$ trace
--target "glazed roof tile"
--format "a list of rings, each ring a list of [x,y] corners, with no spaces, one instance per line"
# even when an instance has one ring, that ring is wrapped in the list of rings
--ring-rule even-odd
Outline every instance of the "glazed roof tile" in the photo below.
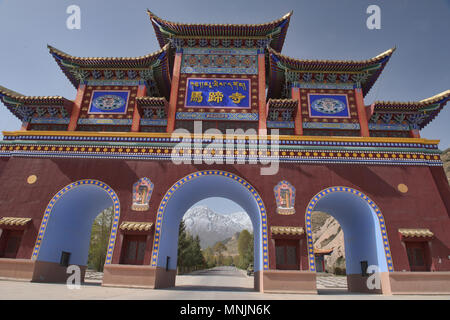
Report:
[[[258,37],[271,37],[272,40],[271,45],[276,50],[281,51],[284,42],[292,11],[285,15],[281,18],[270,22],[258,24],[219,24],[185,23],[171,22],[158,17],[148,9],[147,11],[149,16],[155,30],[156,35],[161,47],[167,44],[170,36],[167,33],[178,36],[202,38],[200,37],[228,37],[235,38]],[[272,34],[276,28],[281,28],[277,34]]]
[[[428,98],[418,101],[403,102],[397,101],[376,101],[372,104],[375,110],[384,110],[382,111],[390,110],[388,111],[402,110],[417,111],[431,105],[433,105],[447,102],[450,98],[450,90],[445,91]]]
[[[406,228],[402,228],[398,230],[401,235],[405,237],[426,237],[424,238],[433,237],[434,235],[434,233],[429,230],[430,229],[422,228],[410,229]]]
[[[364,97],[368,93],[375,82],[378,78],[396,48],[395,47],[381,53],[373,58],[364,60],[319,60],[297,59],[286,56],[270,48],[268,50],[269,58],[268,63],[269,76],[271,84],[269,88],[269,97],[276,97],[280,95],[281,87],[285,82],[286,72],[289,71],[297,72],[340,73],[368,73],[368,77],[361,81],[361,85]]]
[[[271,226],[271,230],[272,234],[276,234],[293,235],[300,235],[304,234],[304,230],[302,227],[282,226]]]
[[[152,228],[153,224],[152,222],[137,222],[125,221],[121,223],[120,228],[121,230],[136,231],[148,231]]]
[[[168,46],[163,47],[163,48],[153,53],[148,54],[143,56],[135,57],[79,57],[70,55],[49,45],[48,44],[48,48],[50,52],[54,58],[59,60],[61,59],[67,62],[69,62],[81,68],[144,68],[148,67],[165,52],[168,50]]]
[[[272,49],[269,49],[269,53],[277,58],[277,60],[282,62],[285,66],[294,71],[320,71],[324,72],[328,71],[351,72],[356,72],[363,71],[367,68],[383,62],[387,58],[389,58],[396,49],[395,47],[381,53],[373,58],[364,60],[319,60],[297,59],[286,56]]]
[[[269,98],[268,103],[269,108],[279,108],[292,109],[296,109],[298,106],[298,102],[297,100],[289,99],[270,99]]]
[[[32,219],[30,218],[12,217],[2,217],[0,220],[0,226],[24,226],[29,223]]]
[[[371,106],[366,106],[366,110],[369,118],[375,113],[404,113],[409,114],[414,113],[426,116],[420,123],[419,128],[422,129],[432,121],[439,113],[450,99],[450,89],[443,92],[419,101],[410,102],[388,101],[375,101]]]
[[[164,97],[153,97],[146,96],[142,97],[137,97],[136,100],[137,104],[141,106],[156,106],[161,107],[166,106],[168,102],[167,101]]]
[[[61,96],[26,96],[6,88],[0,85],[0,98],[5,96],[22,104],[62,104],[71,101]]]
[[[51,46],[48,46],[50,53],[54,58],[58,65],[69,80],[73,84],[75,88],[79,88],[80,80],[72,74],[71,70],[77,69],[86,70],[119,69],[127,69],[131,70],[136,69],[148,69],[157,64],[158,60],[162,62],[155,68],[159,74],[158,79],[159,83],[158,86],[164,93],[167,96],[170,89],[170,79],[169,64],[170,46],[166,45],[161,49],[153,53],[144,56],[136,57],[78,57],[70,55]]]
[[[314,253],[317,254],[328,254],[332,253],[334,249],[333,248],[329,249],[322,249],[314,248]]]
[[[63,107],[69,115],[73,106],[73,101],[67,99],[61,96],[26,96],[6,88],[0,85],[0,99],[10,112],[20,120],[25,121],[24,115],[21,111],[22,106],[30,107],[34,108],[41,107],[53,107],[58,106]]]

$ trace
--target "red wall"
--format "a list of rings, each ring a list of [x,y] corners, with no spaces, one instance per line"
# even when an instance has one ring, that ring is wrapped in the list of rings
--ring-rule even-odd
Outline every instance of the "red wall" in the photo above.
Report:
[[[321,190],[331,186],[347,186],[360,190],[376,202],[385,217],[395,271],[410,270],[405,250],[401,243],[398,228],[428,228],[436,235],[432,241],[432,261],[436,271],[450,270],[450,232],[450,222],[448,209],[450,190],[441,167],[398,166],[327,164],[281,164],[278,174],[271,176],[261,176],[259,165],[174,165],[168,161],[136,161],[89,159],[49,159],[11,158],[0,161],[0,203],[2,210],[1,216],[33,217],[32,224],[26,230],[17,258],[30,258],[33,249],[44,210],[52,196],[65,186],[80,179],[96,179],[104,182],[114,189],[119,196],[121,207],[121,220],[136,221],[155,221],[157,208],[163,195],[177,180],[195,171],[216,169],[231,172],[245,179],[254,186],[261,196],[267,209],[269,225],[285,226],[301,226],[305,228],[305,209],[312,197]],[[273,189],[280,180],[287,180],[296,188],[295,215],[285,216],[276,214],[276,206]],[[154,184],[154,189],[150,202],[150,210],[142,212],[131,211],[132,186],[140,177],[149,177]],[[302,240],[302,270],[308,270],[306,247],[306,239]],[[269,248],[270,268],[275,268],[275,257],[273,245],[269,231]],[[113,263],[119,263],[121,245],[120,236],[116,241]],[[153,238],[152,233],[148,244],[145,264],[149,264]],[[397,187],[399,183],[407,184],[409,191],[404,194],[398,191]],[[34,174],[38,180],[33,184],[27,184],[27,177]]]

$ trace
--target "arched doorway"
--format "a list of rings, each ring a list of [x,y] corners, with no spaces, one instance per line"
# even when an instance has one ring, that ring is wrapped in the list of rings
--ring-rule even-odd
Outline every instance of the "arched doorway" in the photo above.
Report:
[[[326,212],[337,220],[342,228],[344,235],[344,239],[348,290],[352,292],[386,293],[390,292],[388,272],[393,272],[393,264],[389,246],[384,218],[378,206],[368,197],[359,191],[348,187],[330,187],[316,194],[307,206],[305,218],[306,222],[309,267],[311,271],[316,271],[314,250],[311,226],[311,216],[313,211],[319,211]],[[371,266],[376,266],[378,271],[379,286],[369,288],[367,284],[369,276],[367,268]]]
[[[254,286],[255,290],[261,290],[262,271],[268,269],[267,228],[267,219],[265,207],[259,194],[247,181],[232,173],[216,170],[196,172],[185,177],[174,184],[164,196],[158,209],[155,231],[151,265],[163,271],[157,273],[156,287],[171,287],[175,285],[179,224],[185,212],[194,204],[206,198],[215,197],[227,198],[235,202],[247,212],[252,222],[254,233],[254,263],[255,279]]]
[[[32,281],[49,282],[64,282],[68,276],[67,272],[67,265],[78,265],[81,270],[81,281],[83,281],[88,258],[91,231],[94,220],[100,212],[112,206],[114,214],[105,263],[110,265],[118,227],[120,211],[119,199],[114,191],[106,184],[97,180],[88,179],[74,182],[60,190],[50,201],[45,211],[31,259],[35,261],[35,269]]]
[[[254,248],[253,227],[250,218],[244,209],[231,200],[224,198],[215,197],[205,199],[196,203],[183,215],[179,229],[179,237],[177,261],[177,272],[176,287],[180,290],[189,290],[200,291],[213,289],[223,291],[252,291],[254,287],[254,280],[252,272],[254,255]]]

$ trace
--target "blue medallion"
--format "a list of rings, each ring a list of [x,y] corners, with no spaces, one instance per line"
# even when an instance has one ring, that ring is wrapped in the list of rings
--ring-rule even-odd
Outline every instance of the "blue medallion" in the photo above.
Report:
[[[128,99],[129,91],[93,91],[92,101],[90,108],[89,113],[125,113]]]
[[[310,115],[313,117],[349,117],[349,113],[346,95],[328,95],[314,94],[309,94]]]

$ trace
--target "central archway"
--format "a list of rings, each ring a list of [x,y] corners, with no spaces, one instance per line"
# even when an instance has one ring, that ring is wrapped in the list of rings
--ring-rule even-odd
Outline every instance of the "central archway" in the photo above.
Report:
[[[254,254],[255,290],[261,290],[260,282],[262,271],[268,269],[268,243],[266,210],[262,200],[255,188],[242,178],[232,173],[216,170],[207,170],[193,173],[181,179],[173,185],[165,195],[158,209],[153,246],[151,265],[166,271],[166,274],[158,273],[160,277],[166,277],[164,281],[160,280],[156,283],[164,283],[164,287],[174,286],[177,266],[178,233],[180,222],[185,212],[194,204],[206,198],[215,197],[226,198],[235,202],[247,212],[252,222],[254,233]]]

